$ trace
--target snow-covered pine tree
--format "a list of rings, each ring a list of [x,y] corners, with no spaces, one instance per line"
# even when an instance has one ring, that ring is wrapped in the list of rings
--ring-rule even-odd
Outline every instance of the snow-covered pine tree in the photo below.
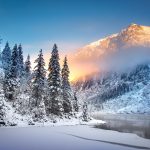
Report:
[[[11,59],[11,64],[9,73],[5,77],[4,85],[5,95],[8,100],[13,101],[16,99],[17,92],[19,83],[18,76],[17,77],[18,73],[18,55],[17,46],[15,43],[15,45],[12,52]]]
[[[23,65],[20,66],[20,71],[19,69],[20,74],[19,81],[20,79],[20,83],[19,92],[17,98],[16,104],[16,108],[20,114],[25,115],[23,114],[28,114],[30,113],[31,115],[31,109],[30,105],[31,107],[32,97],[32,86],[31,82],[32,78],[31,73],[31,68],[30,57],[28,54],[27,59],[25,63],[23,67]],[[21,62],[23,62],[22,60]],[[22,73],[22,77],[21,75]],[[19,55],[19,52],[18,53]]]
[[[38,57],[35,61],[36,64],[37,62],[37,64],[34,69],[33,77],[32,86],[32,106],[34,107],[38,107],[42,104],[40,103],[43,103],[45,94],[45,82],[46,72],[45,67],[44,69],[45,64],[43,56],[42,49],[41,49],[39,53]]]
[[[9,46],[9,43],[7,42],[4,49],[3,48],[2,57],[2,61],[3,67],[5,74],[6,77],[8,73],[9,74],[11,62],[11,50]]]
[[[2,62],[5,75],[4,78],[3,87],[5,96],[8,98],[9,96],[8,97],[9,93],[8,94],[9,89],[8,91],[10,84],[9,80],[11,65],[11,50],[9,46],[9,43],[7,42],[4,49],[3,48],[2,57]]]
[[[78,100],[76,94],[76,92],[74,92],[74,96],[73,107],[75,112],[79,112],[79,107]]]
[[[2,60],[1,53],[0,51],[0,126],[3,125],[5,125],[4,118],[5,114],[4,107],[4,97],[3,84],[4,76],[4,72],[2,64]]]
[[[71,93],[71,89],[69,79],[69,73],[70,73],[67,61],[67,57],[65,57],[63,66],[61,74],[62,76],[62,83],[63,97],[63,105],[64,113],[71,113],[72,111],[72,104],[71,99],[72,101]]]
[[[4,90],[0,89],[0,126],[3,125],[5,125],[4,118],[5,114],[4,105],[4,96],[3,91]],[[1,84],[0,83],[0,85],[1,85]]]
[[[59,56],[58,49],[56,44],[54,44],[52,51],[50,60],[48,70],[49,71],[48,78],[48,82],[49,92],[48,99],[49,100],[45,101],[45,105],[47,106],[46,111],[48,115],[51,113],[55,115],[61,116],[63,111],[62,101],[62,97],[61,80],[60,71]]]
[[[31,66],[30,57],[28,54],[26,61],[25,60],[24,71],[24,78],[23,83],[24,81],[24,86],[22,87],[24,91],[25,94],[26,92],[29,96],[31,93],[31,85],[32,87],[31,83],[32,77],[31,70]]]
[[[82,121],[88,122],[87,121],[89,120],[88,111],[88,107],[86,102],[84,102],[83,107],[82,117]]]
[[[39,106],[38,107],[34,107],[32,111],[32,117],[33,121],[34,121],[37,122],[35,121],[41,122],[45,122],[45,117],[46,115],[44,102],[41,102]]]
[[[22,78],[23,77],[25,72],[24,71],[24,67],[23,54],[21,43],[18,47],[18,74],[19,78]]]
[[[1,84],[0,88],[4,87],[2,86],[3,84],[4,74],[4,70],[3,66],[2,59],[1,46],[0,49],[0,84]],[[1,38],[0,40],[0,45],[1,43]]]
[[[17,78],[18,76],[18,50],[17,45],[16,43],[12,51],[11,61],[11,65],[10,74],[12,75],[9,75],[13,78]]]
[[[31,74],[31,67],[30,56],[29,53],[25,62],[25,75],[27,79]]]

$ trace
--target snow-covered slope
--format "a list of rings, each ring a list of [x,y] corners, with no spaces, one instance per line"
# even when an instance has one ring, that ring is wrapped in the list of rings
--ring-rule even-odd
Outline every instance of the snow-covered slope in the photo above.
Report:
[[[113,113],[135,113],[146,114],[150,114],[150,83],[147,84],[149,85],[143,86],[139,89],[137,89],[128,93],[126,93],[123,95],[116,97],[118,98],[112,99],[108,101],[103,104],[103,108],[102,112]]]
[[[74,86],[78,92],[78,97],[82,103],[82,101],[88,101],[90,105],[91,103],[91,107],[89,110],[106,112],[110,113],[145,113],[150,114],[150,66],[146,64],[142,64],[144,65],[139,65],[135,68],[132,71],[119,73],[115,72],[108,72],[102,75],[103,74],[96,75],[96,77],[92,77],[87,79],[81,80],[74,83]]]

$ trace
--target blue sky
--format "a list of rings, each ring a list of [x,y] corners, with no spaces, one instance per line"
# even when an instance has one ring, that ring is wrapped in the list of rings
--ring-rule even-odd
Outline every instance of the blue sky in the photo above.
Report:
[[[0,0],[0,35],[3,39],[3,45],[6,41],[10,42],[11,46],[15,43],[22,43],[24,47],[25,54],[38,52],[40,48],[43,48],[44,50],[51,49],[54,42],[57,43],[61,51],[67,52],[82,46],[111,34],[118,32],[130,24],[135,23],[145,25],[150,25],[150,0]]]

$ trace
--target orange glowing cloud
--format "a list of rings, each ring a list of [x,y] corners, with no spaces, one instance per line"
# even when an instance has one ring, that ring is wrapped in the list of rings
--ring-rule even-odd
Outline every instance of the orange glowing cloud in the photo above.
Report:
[[[96,72],[98,72],[98,68],[95,63],[88,61],[90,62],[82,60],[79,61],[74,55],[75,54],[72,54],[68,56],[68,60],[70,61],[68,61],[70,68],[70,79],[73,81],[79,78],[83,77],[87,75],[92,74]]]

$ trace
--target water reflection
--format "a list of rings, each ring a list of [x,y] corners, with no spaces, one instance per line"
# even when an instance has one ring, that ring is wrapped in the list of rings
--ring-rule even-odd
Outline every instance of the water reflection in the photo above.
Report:
[[[150,139],[150,116],[140,115],[129,115],[131,114],[123,115],[102,115],[98,114],[100,115],[94,115],[94,118],[106,121],[107,123],[108,124],[99,125],[95,125],[96,128],[99,128],[109,130],[113,130],[121,132],[129,133],[133,133],[136,134],[141,137],[145,138]]]

